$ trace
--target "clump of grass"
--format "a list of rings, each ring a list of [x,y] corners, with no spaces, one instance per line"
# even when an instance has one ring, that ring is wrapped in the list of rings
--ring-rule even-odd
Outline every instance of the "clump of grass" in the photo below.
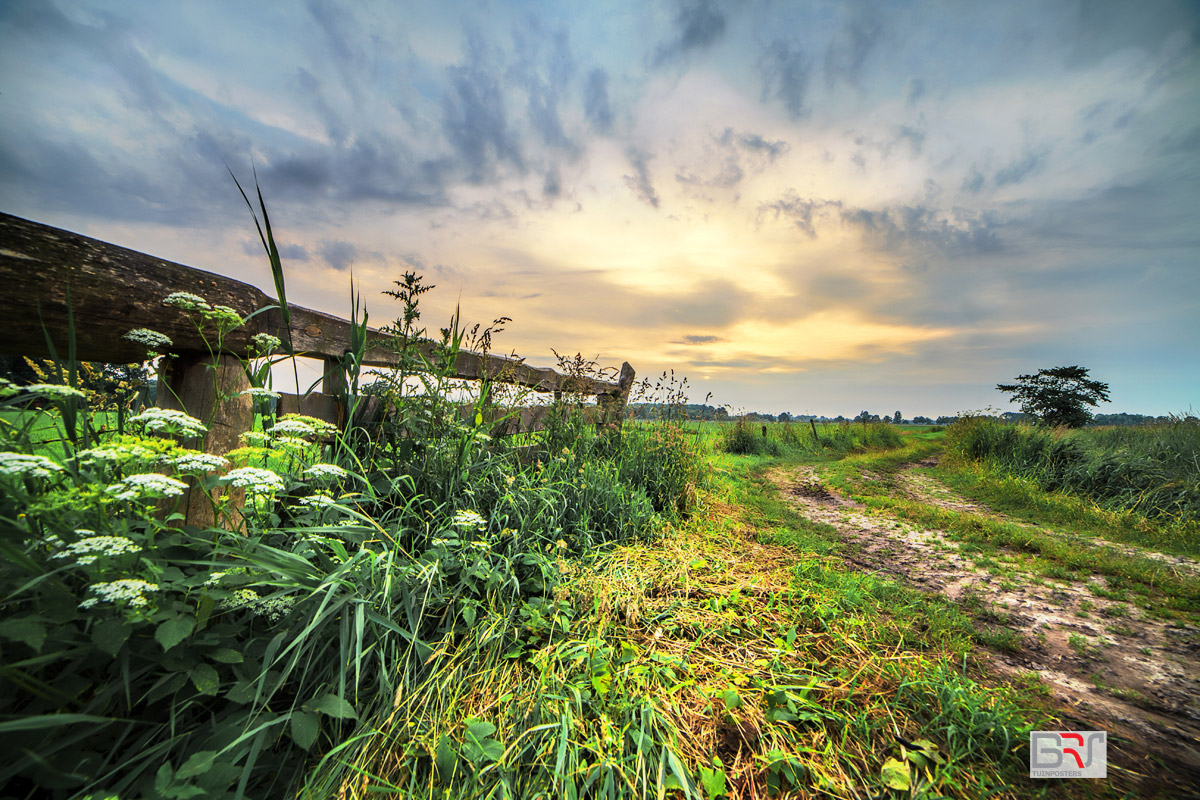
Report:
[[[989,463],[1020,477],[1033,479],[1046,491],[1067,491],[1093,499],[1108,508],[1130,510],[1158,519],[1175,520],[1185,523],[1200,521],[1200,423],[1193,418],[1175,417],[1163,422],[1140,426],[1085,429],[1070,432],[1022,424],[1007,424],[989,417],[963,417],[948,429],[946,441],[949,452],[963,459]]]
[[[739,417],[721,428],[720,448],[726,453],[777,457],[786,455],[809,454],[842,455],[894,448],[901,445],[902,437],[893,425],[881,423],[852,423],[812,425],[807,426],[799,423],[758,423]]]

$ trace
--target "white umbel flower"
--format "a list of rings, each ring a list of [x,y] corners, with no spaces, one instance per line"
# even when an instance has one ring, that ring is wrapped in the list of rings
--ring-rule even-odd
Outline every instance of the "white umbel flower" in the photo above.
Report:
[[[141,548],[128,538],[120,536],[106,536],[102,535],[83,538],[67,546],[64,550],[56,554],[54,558],[61,558],[74,557],[77,564],[86,565],[93,563],[102,557],[114,557],[139,552]]]
[[[303,471],[303,477],[310,480],[338,480],[346,477],[348,474],[346,470],[336,465],[324,463],[319,463],[311,466]]]
[[[150,329],[142,328],[137,328],[127,332],[122,338],[144,346],[149,350],[156,351],[164,351],[172,346],[173,342],[168,336],[159,332]]]
[[[129,420],[133,424],[141,424],[147,432],[154,433],[174,434],[190,437],[200,436],[207,432],[207,427],[199,420],[179,410],[154,407],[136,415]]]
[[[35,384],[24,387],[25,391],[32,394],[40,394],[47,397],[63,399],[73,398],[86,399],[87,395],[82,391],[68,386],[56,384]]]
[[[118,483],[108,487],[106,491],[114,495],[115,499],[124,501],[137,500],[145,500],[166,497],[173,497],[181,495],[187,489],[187,485],[181,481],[158,473],[145,473],[128,476]]]
[[[478,529],[484,529],[487,525],[487,521],[479,514],[473,510],[461,510],[456,512],[452,520],[452,525],[457,526]]]
[[[44,456],[5,452],[0,452],[0,475],[12,477],[26,477],[49,478],[55,472],[62,472],[62,467]]]
[[[282,478],[273,471],[261,468],[251,467],[242,467],[231,471],[221,478],[222,482],[237,488],[244,488],[250,494],[268,494],[275,491],[282,491],[285,487]]]
[[[210,472],[222,469],[230,463],[223,457],[206,453],[194,452],[177,457],[166,462],[180,472],[190,473],[195,472]]]
[[[210,310],[211,306],[205,299],[197,295],[187,292],[176,292],[169,295],[162,301],[164,305],[191,311],[205,311]]]
[[[108,603],[126,605],[135,608],[145,608],[150,604],[147,595],[158,590],[158,586],[139,579],[121,579],[116,581],[96,583],[90,586],[89,591],[94,595],[80,603],[80,607],[89,608],[99,603]]]

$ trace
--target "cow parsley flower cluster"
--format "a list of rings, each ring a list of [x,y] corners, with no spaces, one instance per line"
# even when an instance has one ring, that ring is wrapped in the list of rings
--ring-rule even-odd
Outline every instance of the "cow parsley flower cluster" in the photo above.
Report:
[[[307,507],[316,508],[328,508],[336,505],[336,502],[332,496],[322,493],[314,493],[313,495],[307,496],[300,499],[300,504]]]
[[[87,397],[86,393],[78,389],[64,385],[54,384],[33,384],[25,387],[26,392],[32,394],[39,394],[54,399],[67,399],[71,398],[86,399]]]
[[[93,466],[99,464],[112,468],[121,467],[136,461],[152,461],[157,455],[149,449],[138,444],[110,443],[99,444],[95,447],[80,451],[75,455],[77,462],[81,465]]]
[[[8,477],[26,477],[47,478],[51,477],[53,473],[62,471],[62,467],[44,456],[5,452],[0,452],[0,475]]]
[[[145,500],[166,497],[173,497],[181,495],[187,489],[187,485],[181,481],[158,473],[145,473],[128,476],[118,483],[107,487],[106,491],[114,495],[115,499],[122,501]]]
[[[207,427],[199,420],[179,410],[155,407],[149,409],[130,418],[130,423],[143,425],[146,431],[151,433],[180,435],[186,437],[200,436],[207,432]]]
[[[278,622],[290,612],[297,600],[293,597],[287,596],[263,598],[255,590],[248,588],[233,590],[230,597],[221,601],[220,607],[227,610],[248,609],[258,616],[264,616],[273,622]]]
[[[471,528],[479,530],[486,528],[487,522],[482,516],[475,511],[471,510],[459,510],[455,514],[450,523],[455,526]]]
[[[187,292],[176,292],[169,295],[162,301],[163,305],[190,311],[207,311],[211,310],[210,304],[203,298],[197,295]]]
[[[265,333],[260,333],[251,338],[252,348],[261,356],[267,356],[279,350],[282,345],[281,341],[278,337]]]
[[[83,608],[90,608],[100,603],[109,603],[117,605],[125,605],[137,609],[143,609],[148,607],[150,602],[147,595],[158,590],[158,586],[139,579],[121,579],[116,581],[96,583],[90,586],[89,591],[94,595],[79,604]]]
[[[284,490],[285,485],[281,477],[271,470],[253,467],[241,467],[231,471],[221,478],[222,482],[233,487],[245,489],[249,494],[268,494],[272,492]]]
[[[268,389],[260,387],[251,387],[244,390],[239,394],[250,396],[253,399],[260,400],[279,399],[282,395],[278,392]]]
[[[309,480],[319,481],[322,480],[339,480],[344,478],[349,474],[346,470],[336,465],[324,463],[318,463],[311,466],[304,470],[303,477]]]
[[[168,336],[159,332],[144,328],[137,328],[127,332],[122,338],[146,347],[149,351],[158,352],[163,352],[172,346],[173,342]]]
[[[216,455],[198,452],[192,452],[170,459],[166,463],[178,471],[187,473],[210,472],[225,468],[229,463],[225,458]]]
[[[141,548],[128,538],[120,536],[88,536],[68,545],[53,557],[58,558],[74,557],[77,564],[84,565],[92,564],[102,557],[115,557],[139,552]],[[80,529],[75,532],[79,534],[89,534],[93,531]]]

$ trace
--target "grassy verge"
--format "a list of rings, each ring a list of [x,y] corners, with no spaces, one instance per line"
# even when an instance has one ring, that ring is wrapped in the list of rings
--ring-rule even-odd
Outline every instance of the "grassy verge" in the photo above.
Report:
[[[885,580],[842,570],[831,528],[805,520],[782,501],[762,473],[775,462],[765,458],[713,455],[714,474],[697,513],[656,540],[625,544],[603,555],[562,563],[565,579],[540,618],[529,621],[525,654],[481,641],[447,643],[428,682],[398,692],[393,710],[340,751],[334,751],[310,781],[307,796],[325,796],[340,789],[353,798],[385,793],[446,797],[619,797],[673,794],[696,797],[809,796],[928,795],[1024,797],[1059,790],[1026,782],[1023,748],[1030,726],[1055,724],[1033,691],[984,682],[969,658],[972,622],[951,605]]]

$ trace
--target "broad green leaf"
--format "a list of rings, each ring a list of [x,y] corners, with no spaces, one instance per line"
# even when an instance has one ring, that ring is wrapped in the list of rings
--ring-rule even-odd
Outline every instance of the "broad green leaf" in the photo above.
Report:
[[[723,769],[719,768],[715,768],[700,767],[699,771],[700,777],[700,782],[704,790],[705,796],[711,800],[726,794],[726,775]]]
[[[436,750],[435,763],[439,779],[444,783],[449,783],[457,767],[458,757],[453,748],[449,736],[443,734],[439,740]]]
[[[316,740],[319,733],[319,715],[313,712],[298,710],[291,713],[290,728],[291,736],[296,743],[305,750],[310,750]]]
[[[613,679],[612,673],[607,672],[592,675],[591,679],[591,683],[598,695],[602,695],[607,694],[611,686]]]
[[[244,660],[242,653],[231,648],[219,648],[208,655],[211,659],[217,662],[230,664],[235,663],[242,663]]]
[[[912,743],[922,749],[918,751],[914,750],[907,751],[909,760],[921,767],[926,767],[931,764],[938,765],[942,765],[946,763],[945,759],[940,753],[938,745],[926,739],[917,739]]]
[[[727,710],[734,710],[742,706],[742,700],[739,693],[734,689],[730,688],[725,690],[722,695],[725,705]]]
[[[326,693],[313,701],[303,704],[303,710],[316,711],[335,718],[357,720],[357,715],[352,705],[344,699],[330,693]]]
[[[164,650],[168,651],[188,637],[193,632],[194,624],[192,619],[182,616],[178,616],[161,623],[156,630],[155,637]]]
[[[117,619],[108,619],[99,623],[94,627],[91,638],[94,645],[103,652],[111,656],[115,657],[129,637],[132,631],[132,626],[123,620]]]
[[[0,623],[0,636],[10,640],[24,643],[36,652],[40,652],[41,648],[45,641],[47,634],[45,625],[37,618],[27,616],[6,619]]]
[[[483,739],[489,737],[497,731],[496,726],[488,721],[471,718],[466,721],[466,732],[467,736],[475,739]]]
[[[894,758],[890,758],[885,761],[881,771],[882,783],[890,788],[903,791],[909,790],[911,786],[911,777],[908,764]]]
[[[218,673],[211,665],[204,663],[199,663],[192,668],[189,674],[192,681],[196,688],[201,694],[208,695],[215,695],[219,689],[220,681]]]
[[[212,766],[218,751],[208,750],[195,752],[181,767],[176,774],[176,779],[184,779],[193,777],[206,773]]]

